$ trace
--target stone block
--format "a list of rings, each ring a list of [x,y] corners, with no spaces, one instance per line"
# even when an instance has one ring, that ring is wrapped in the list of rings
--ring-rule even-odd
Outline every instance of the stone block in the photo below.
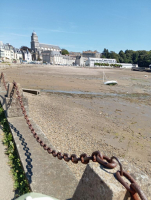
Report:
[[[3,79],[0,74],[0,86],[3,87],[4,87]],[[4,78],[6,85],[8,85],[8,80],[6,78],[6,74],[4,73],[3,72]]]
[[[17,93],[16,89],[13,88],[13,83],[9,83],[8,85],[7,96],[9,98],[17,98],[17,94],[16,91]],[[17,83],[18,88],[20,96],[23,97],[23,92],[21,87],[19,83]]]
[[[13,84],[14,83],[9,83],[8,86],[8,88],[6,96],[5,104],[7,117],[11,118],[12,117],[19,117],[23,116],[23,115],[19,101],[16,89],[14,89]],[[26,110],[27,115],[28,113],[28,99],[23,96],[23,92],[21,87],[19,83],[17,83],[18,88],[20,96],[22,97],[23,104]]]
[[[40,94],[40,90],[30,89],[23,88],[23,90],[22,88],[23,92],[31,93],[32,94],[39,95]]]
[[[19,101],[17,98],[10,98],[6,97],[5,105],[6,109],[6,113],[8,118],[15,117],[19,117],[23,116],[23,115]],[[28,113],[28,99],[26,97],[22,97],[23,104],[25,108],[27,115]]]
[[[114,169],[109,173],[108,173],[100,168],[100,164],[96,163],[91,163],[89,164],[88,164],[82,177],[74,194],[72,200],[97,200],[122,200],[126,197],[125,196],[129,195],[123,186],[114,178],[113,174]],[[128,199],[128,198],[129,197],[125,198]]]
[[[73,196],[72,200],[101,200],[130,200],[131,198],[129,192],[122,186],[120,182],[116,179],[115,174],[118,169],[118,166],[114,169],[109,169],[103,168],[100,164],[96,163],[92,163],[88,164],[80,181]],[[148,176],[146,175],[138,169],[130,164],[128,164],[131,171],[130,175],[133,177],[144,192],[146,196],[150,199],[150,194],[151,192],[149,192],[151,188],[151,182]],[[128,180],[124,178],[123,179],[129,184],[130,184]],[[140,173],[136,175],[135,172],[139,172]],[[142,182],[143,184],[143,189],[142,186]]]

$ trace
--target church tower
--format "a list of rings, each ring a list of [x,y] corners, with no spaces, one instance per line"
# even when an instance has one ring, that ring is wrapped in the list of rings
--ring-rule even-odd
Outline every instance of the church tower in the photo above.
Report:
[[[33,31],[31,38],[31,50],[36,51],[34,50],[39,50],[39,43],[37,34],[34,32]]]

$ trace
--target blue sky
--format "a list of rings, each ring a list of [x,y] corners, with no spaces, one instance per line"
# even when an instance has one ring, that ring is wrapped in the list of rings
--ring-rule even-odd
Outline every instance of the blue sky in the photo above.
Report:
[[[105,47],[110,51],[114,51],[118,53],[121,50],[125,51],[126,49],[137,50],[151,50],[151,0],[105,0],[107,1],[99,0],[49,0],[28,0],[24,1],[18,0],[6,0],[8,1],[0,0],[0,20],[1,18],[0,27],[0,42],[9,43],[18,48],[24,45],[30,47],[31,33],[32,35],[33,29],[37,34],[40,43],[59,45],[61,48],[65,48],[70,51],[97,50],[101,53]]]

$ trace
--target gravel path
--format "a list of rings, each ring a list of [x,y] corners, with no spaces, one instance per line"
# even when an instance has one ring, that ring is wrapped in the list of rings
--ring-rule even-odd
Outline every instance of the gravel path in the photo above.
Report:
[[[5,153],[5,147],[2,143],[3,133],[1,129],[0,130],[0,153],[1,151],[0,156],[0,199],[3,200],[14,200],[14,197],[15,193],[13,189],[13,185],[14,183],[12,179],[12,177],[10,171],[10,167],[8,165],[8,157]]]

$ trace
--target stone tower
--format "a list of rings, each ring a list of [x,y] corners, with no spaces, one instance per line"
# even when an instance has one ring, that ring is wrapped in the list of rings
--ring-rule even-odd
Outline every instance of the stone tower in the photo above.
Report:
[[[31,38],[31,49],[32,51],[39,50],[39,43],[37,34],[34,32],[33,31]]]

